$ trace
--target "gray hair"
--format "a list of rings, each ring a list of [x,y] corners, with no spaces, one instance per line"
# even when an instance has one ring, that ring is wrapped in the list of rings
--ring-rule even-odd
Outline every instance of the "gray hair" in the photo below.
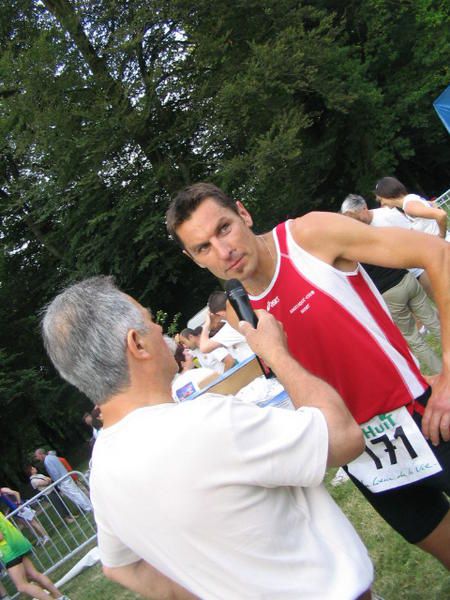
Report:
[[[170,351],[171,351],[174,355],[177,348],[177,344],[173,338],[166,334],[165,335],[164,333],[163,338]]]
[[[345,199],[342,204],[340,210],[341,213],[344,214],[348,212],[358,212],[363,209],[368,207],[365,199],[361,196],[356,194],[349,194]]]
[[[99,276],[90,278],[70,286],[58,295],[44,310],[41,326],[45,348],[56,369],[63,378],[75,386],[92,400],[94,404],[102,404],[113,395],[127,388],[130,383],[129,369],[126,353],[126,339],[128,331],[133,328],[144,334],[148,329],[145,323],[144,316],[137,305],[116,287],[112,277]]]

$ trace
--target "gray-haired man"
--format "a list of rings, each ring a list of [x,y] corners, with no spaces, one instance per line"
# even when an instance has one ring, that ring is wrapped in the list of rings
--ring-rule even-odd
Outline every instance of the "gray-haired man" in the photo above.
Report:
[[[266,311],[260,311],[258,330],[245,323],[241,328],[253,348],[277,374],[298,410],[263,409],[226,397],[205,394],[202,400],[177,404],[171,400],[170,385],[177,366],[163,339],[160,327],[153,322],[147,310],[116,288],[108,278],[92,278],[68,288],[49,305],[43,320],[44,342],[59,373],[102,407],[104,429],[94,448],[90,490],[98,528],[98,543],[106,575],[148,598],[241,598],[269,597],[279,599],[315,597],[349,599],[369,599],[372,568],[365,549],[353,529],[321,484],[327,465],[339,465],[360,454],[364,446],[361,433],[338,394],[324,382],[308,373],[289,355],[281,326]]]

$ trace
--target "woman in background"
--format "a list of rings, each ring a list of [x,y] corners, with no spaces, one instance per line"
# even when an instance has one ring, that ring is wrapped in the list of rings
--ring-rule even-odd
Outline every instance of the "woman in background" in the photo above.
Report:
[[[404,185],[397,179],[393,177],[384,177],[377,182],[375,189],[376,198],[382,206],[393,208],[400,208],[411,223],[411,228],[417,231],[434,235],[438,235],[444,239],[448,239],[447,224],[448,217],[446,211],[434,205],[434,203],[426,200],[418,195],[408,193]]]

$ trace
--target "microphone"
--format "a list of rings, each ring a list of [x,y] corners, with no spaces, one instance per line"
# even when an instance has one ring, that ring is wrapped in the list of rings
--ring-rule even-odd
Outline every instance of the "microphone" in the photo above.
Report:
[[[231,279],[225,282],[225,289],[227,297],[240,320],[248,322],[255,328],[257,327],[258,319],[252,307],[247,293],[244,287],[240,281],[236,279]],[[274,374],[268,366],[257,356],[255,356],[266,378],[274,377]]]

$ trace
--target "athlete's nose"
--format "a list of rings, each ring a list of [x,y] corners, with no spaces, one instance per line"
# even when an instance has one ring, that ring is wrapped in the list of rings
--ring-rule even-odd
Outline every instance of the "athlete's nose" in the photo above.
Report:
[[[214,240],[216,241],[212,242],[217,254],[220,258],[225,260],[228,259],[231,253],[231,249],[230,245],[226,242],[222,240]]]

